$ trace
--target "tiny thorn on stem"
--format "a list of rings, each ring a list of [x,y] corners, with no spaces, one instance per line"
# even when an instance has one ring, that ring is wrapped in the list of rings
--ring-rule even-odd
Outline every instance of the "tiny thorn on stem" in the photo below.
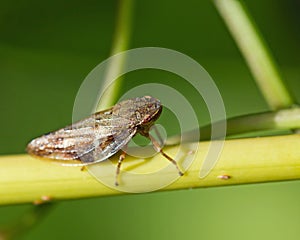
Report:
[[[231,178],[231,176],[226,174],[222,175],[219,175],[217,178],[224,180],[227,180]]]
[[[48,195],[44,195],[39,198],[41,199],[37,199],[33,201],[34,206],[35,205],[39,205],[47,203],[53,200],[52,197],[51,197]]]

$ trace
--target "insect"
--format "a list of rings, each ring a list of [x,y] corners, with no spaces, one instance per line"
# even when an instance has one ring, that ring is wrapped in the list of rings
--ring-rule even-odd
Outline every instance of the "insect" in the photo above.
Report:
[[[143,96],[122,101],[110,108],[106,110],[98,112],[85,119],[66,127],[44,135],[33,140],[27,145],[27,152],[32,155],[62,162],[63,165],[80,166],[84,166],[97,163],[106,160],[119,151],[122,151],[117,164],[115,180],[115,185],[118,186],[118,176],[120,172],[122,162],[125,158],[126,154],[125,150],[130,140],[138,133],[151,140],[154,148],[159,152],[177,168],[180,176],[184,174],[179,168],[175,160],[170,157],[163,151],[158,142],[149,132],[151,127],[159,117],[162,111],[162,106],[159,100],[150,96]]]

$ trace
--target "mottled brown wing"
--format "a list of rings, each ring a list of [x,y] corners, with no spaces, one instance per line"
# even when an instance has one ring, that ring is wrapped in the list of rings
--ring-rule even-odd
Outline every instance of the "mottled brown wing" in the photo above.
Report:
[[[34,155],[62,161],[64,165],[86,165],[102,161],[113,155],[129,142],[136,132],[136,127],[128,120],[112,114],[112,110],[110,109],[95,114],[90,117],[67,127],[33,140],[28,146],[28,152]],[[74,161],[68,161],[70,160],[80,160],[82,164],[74,164]]]

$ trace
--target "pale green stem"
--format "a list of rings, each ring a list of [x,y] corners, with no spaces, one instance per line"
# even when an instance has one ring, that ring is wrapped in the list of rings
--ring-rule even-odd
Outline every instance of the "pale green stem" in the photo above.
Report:
[[[231,136],[233,135],[254,132],[270,130],[294,130],[300,128],[300,107],[295,107],[293,108],[280,110],[275,112],[260,113],[249,115],[232,118],[227,120],[227,136]],[[168,138],[166,144],[171,145],[179,144],[182,139],[187,142],[195,139],[195,134],[198,134],[198,131],[190,131],[182,135],[178,135]],[[211,124],[200,128],[200,132],[201,140],[206,140],[210,139],[211,135]]]
[[[176,156],[179,150],[181,156],[190,156],[194,157],[192,164],[184,175],[168,186],[164,186],[159,190],[186,189],[201,187],[232,185],[250,183],[300,179],[300,150],[299,146],[300,136],[294,133],[293,135],[269,137],[226,140],[218,162],[206,178],[199,178],[199,171],[206,156],[211,143],[209,142],[193,143],[187,144],[183,147],[176,146],[163,148],[169,156]],[[55,200],[113,195],[127,193],[105,186],[86,171],[81,171],[79,167],[64,167],[57,164],[39,159],[24,154],[20,155],[4,156],[0,157],[0,205],[31,202],[45,198]],[[151,159],[139,159],[128,156],[122,167],[120,189],[124,186],[131,189],[160,184],[161,178],[151,178],[144,181],[137,181],[135,174],[123,174],[127,172],[143,173],[144,177],[160,169],[167,164],[171,164],[161,154],[157,154]],[[115,167],[105,176],[113,183],[115,179]],[[167,178],[170,174],[177,174],[175,167],[171,167],[164,173]],[[190,148],[194,149],[195,144],[199,144],[198,152],[189,152]],[[116,163],[118,159],[117,154],[111,159]],[[100,167],[105,167],[108,162],[104,161]]]
[[[132,24],[132,20],[134,0],[120,0],[119,2],[120,6],[119,7],[116,26],[111,53],[112,56],[120,52],[124,51],[128,49],[131,32]],[[115,104],[118,95],[120,91],[121,82],[119,78],[118,81],[114,81],[110,86],[104,93],[101,98],[101,100],[98,104],[97,111],[105,109]],[[103,79],[103,86],[105,86],[109,83],[111,78],[121,71],[123,67],[126,60],[125,57],[120,57],[114,59],[108,67],[106,74],[105,79]]]
[[[273,110],[290,107],[293,103],[293,99],[287,90],[274,62],[269,51],[267,49],[266,45],[262,39],[257,28],[246,11],[246,9],[240,1],[236,0],[214,0],[217,9],[227,25],[228,28],[242,53],[262,93],[270,108]]]

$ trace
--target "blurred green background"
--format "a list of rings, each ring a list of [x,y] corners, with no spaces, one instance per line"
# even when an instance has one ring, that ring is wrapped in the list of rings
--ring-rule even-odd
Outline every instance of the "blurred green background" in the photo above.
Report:
[[[1,0],[0,5],[0,69],[1,89],[0,100],[1,114],[0,125],[1,131],[0,154],[24,153],[27,142],[37,136],[71,123],[73,102],[79,87],[84,78],[96,65],[109,56],[118,5],[118,1],[73,1]],[[48,217],[21,239],[211,239],[299,239],[300,231],[300,182],[295,181],[216,188],[186,190],[67,201],[59,203]],[[168,0],[136,1],[130,48],[151,46],[170,48],[187,54],[204,66],[214,79],[223,97],[228,117],[269,110],[257,88],[250,73],[226,28],[210,0],[172,1]],[[300,54],[300,4],[298,0],[272,0],[256,1],[246,0],[245,3],[256,22],[277,61],[288,87],[295,97],[300,103],[300,77],[299,72]],[[130,85],[125,85],[123,90],[148,81],[162,81],[175,78],[172,74],[151,70],[146,70],[128,74]],[[0,225],[16,219],[32,206],[26,205],[0,207]],[[190,95],[191,100],[197,105],[199,96]],[[181,81],[174,81],[176,87],[181,86]],[[207,113],[204,113],[203,122],[207,121]],[[161,121],[168,121],[165,115]]]

